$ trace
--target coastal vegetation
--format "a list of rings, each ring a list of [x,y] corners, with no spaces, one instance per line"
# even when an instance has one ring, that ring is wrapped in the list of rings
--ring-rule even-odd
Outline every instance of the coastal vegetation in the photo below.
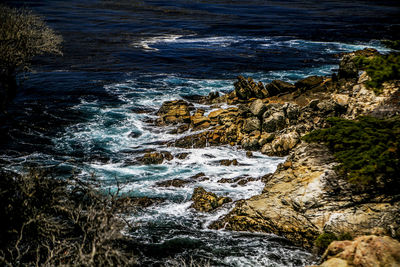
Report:
[[[398,175],[400,172],[400,119],[398,116],[386,119],[381,119],[370,117],[361,117],[357,120],[348,120],[340,118],[329,118],[327,120],[331,127],[314,131],[305,136],[304,140],[308,142],[324,142],[334,154],[337,160],[341,163],[338,168],[339,172],[346,177],[352,183],[363,187],[366,189],[372,189],[382,191],[393,194],[399,192],[400,181]]]
[[[0,172],[0,197],[1,205],[0,214],[3,223],[0,232],[0,262],[6,266],[14,266],[18,263],[22,266],[57,266],[61,265],[86,266],[111,266],[115,265],[124,266],[135,263],[135,257],[131,251],[125,249],[124,242],[127,238],[120,233],[127,224],[117,215],[128,210],[128,202],[123,198],[118,197],[118,192],[111,194],[106,194],[98,192],[95,178],[86,181],[73,177],[67,180],[58,179],[43,171],[35,170],[30,170],[28,174],[22,175],[5,171]]]
[[[382,86],[384,82],[400,78],[400,53],[391,53],[387,55],[379,55],[371,57],[359,56],[355,57],[354,61],[360,70],[365,70],[370,78],[371,79],[365,83],[368,87],[373,89],[375,93],[380,94],[382,91]]]
[[[317,254],[321,254],[322,253],[326,250],[330,243],[333,243],[331,242],[335,241],[352,240],[353,239],[351,235],[348,233],[344,233],[337,235],[333,233],[328,232],[324,232],[318,236],[314,242],[314,247],[316,251]]]
[[[12,8],[0,3],[0,94],[2,101],[0,104],[0,110],[4,109],[6,104],[15,96],[17,87],[16,79],[16,75],[21,72],[29,70],[30,63],[34,56],[48,54],[53,54],[62,55],[61,49],[62,37],[54,32],[45,22],[40,16],[27,9],[22,9]]]

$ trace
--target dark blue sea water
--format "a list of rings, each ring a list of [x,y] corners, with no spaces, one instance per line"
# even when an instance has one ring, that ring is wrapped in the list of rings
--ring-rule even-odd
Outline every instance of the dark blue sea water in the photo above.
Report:
[[[117,179],[124,187],[123,191],[133,196],[161,197],[167,199],[164,203],[128,216],[138,228],[127,233],[137,237],[141,263],[148,266],[165,264],[173,257],[204,259],[217,266],[302,266],[313,262],[310,252],[293,246],[282,238],[272,235],[207,230],[207,224],[230,211],[231,205],[211,214],[200,214],[190,209],[190,198],[194,187],[201,186],[216,193],[230,196],[235,200],[250,197],[261,192],[264,185],[258,181],[242,186],[218,183],[219,178],[231,178],[243,175],[257,177],[273,171],[284,158],[272,158],[255,152],[255,158],[245,158],[245,152],[235,147],[210,147],[202,149],[181,149],[164,147],[157,142],[171,140],[178,136],[169,134],[167,130],[149,125],[146,121],[155,117],[153,113],[137,113],[138,109],[157,111],[163,101],[183,98],[189,95],[205,95],[212,91],[229,92],[237,75],[251,76],[264,82],[279,79],[291,82],[309,75],[330,75],[337,67],[338,53],[371,47],[387,52],[378,40],[385,38],[400,39],[400,11],[398,1],[263,1],[259,0],[241,1],[178,0],[174,1],[83,0],[79,1],[6,1],[15,6],[26,6],[38,13],[64,38],[62,57],[56,56],[35,58],[32,68],[34,72],[19,76],[21,88],[7,115],[1,117],[0,132],[0,165],[10,169],[20,171],[27,167],[38,166],[51,168],[60,175],[80,175],[84,177],[93,173],[103,182],[103,187],[115,189]],[[157,166],[129,165],[130,160],[143,154],[144,149],[163,149],[175,153],[188,152],[189,156],[184,160],[175,159]],[[198,172],[204,172],[211,180],[186,185],[182,188],[162,188],[155,186],[155,182],[176,178],[187,179]],[[227,168],[216,163],[221,159],[235,159],[244,164]]]

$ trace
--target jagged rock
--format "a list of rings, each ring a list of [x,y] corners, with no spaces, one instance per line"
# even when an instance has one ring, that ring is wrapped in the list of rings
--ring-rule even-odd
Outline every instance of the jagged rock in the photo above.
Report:
[[[228,197],[219,197],[215,194],[211,192],[207,192],[204,188],[200,187],[196,187],[193,194],[191,199],[194,203],[190,206],[193,208],[197,210],[198,211],[205,212],[209,212],[223,205],[224,204],[232,201],[232,199]]]
[[[200,116],[192,116],[191,119],[192,123],[192,127],[194,130],[198,130],[205,129],[209,127],[210,127],[211,121],[208,117]]]
[[[268,110],[263,116],[262,130],[265,132],[269,133],[274,132],[274,131],[283,129],[285,126],[285,114],[281,111],[275,112],[270,115],[269,114]]]
[[[237,77],[238,81],[234,82],[235,92],[238,98],[243,100],[247,100],[254,97],[257,98],[264,98],[268,97],[268,93],[264,87],[262,83],[260,83],[256,84],[251,77],[246,80],[243,76],[239,76]]]
[[[157,181],[156,186],[163,187],[182,187],[186,184],[190,182],[190,181],[179,179],[173,179],[171,180],[164,181],[158,182]]]
[[[261,117],[264,112],[265,112],[267,108],[263,101],[261,99],[257,99],[253,101],[250,107],[250,111],[253,115],[257,117]]]
[[[210,226],[215,229],[224,228],[228,230],[247,231],[257,231],[273,233],[282,235],[297,244],[310,248],[318,235],[326,231],[338,235],[342,233],[348,233],[353,236],[377,232],[385,234],[392,234],[398,238],[400,233],[400,201],[390,197],[379,198],[374,199],[363,195],[357,196],[352,189],[352,185],[338,175],[335,170],[337,165],[333,156],[325,146],[316,144],[300,144],[292,151],[287,160],[292,162],[286,166],[281,165],[274,174],[264,179],[265,187],[262,194],[246,200],[238,201],[235,208],[227,215]]]
[[[256,117],[250,117],[245,120],[243,126],[243,131],[247,133],[249,133],[257,130],[261,130],[261,125],[260,120]]]
[[[303,91],[309,90],[314,88],[318,86],[322,83],[323,83],[323,77],[319,76],[310,76],[306,78],[300,80],[295,83],[295,87],[300,89]]]
[[[360,236],[354,239],[354,241],[333,241],[328,247],[322,258],[325,262],[319,265],[323,267],[352,266],[363,266],[367,267],[380,266],[400,266],[400,242],[387,236],[382,236],[371,235],[367,236]]]
[[[358,68],[353,59],[354,59],[354,54],[347,54],[342,57],[342,58],[339,65],[339,71],[338,73],[339,79],[356,79],[358,76]]]
[[[288,93],[292,92],[296,90],[296,88],[293,84],[279,80],[273,80],[272,82],[266,85],[266,90],[268,91],[268,95],[271,96],[279,95],[280,94]]]
[[[159,164],[163,163],[164,160],[168,160],[169,161],[173,159],[173,155],[169,152],[166,151],[162,152],[148,152],[142,157],[137,158],[138,161],[142,163],[147,165],[152,164]]]
[[[220,96],[218,91],[214,92],[210,92],[208,96],[209,100],[213,100],[219,97]]]

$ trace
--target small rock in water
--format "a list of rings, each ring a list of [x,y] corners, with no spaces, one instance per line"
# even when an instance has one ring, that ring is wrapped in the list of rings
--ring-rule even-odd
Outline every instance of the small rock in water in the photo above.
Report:
[[[143,133],[132,131],[134,132],[131,132],[128,136],[128,137],[133,138],[137,138],[141,136],[142,134]]]
[[[237,166],[239,164],[237,160],[235,159],[231,160],[227,159],[222,159],[224,160],[220,160],[219,162],[221,165],[228,166],[232,165]]]
[[[173,180],[169,180],[156,183],[157,186],[162,187],[182,187],[186,184],[190,182],[185,180],[179,179],[171,179]]]
[[[194,203],[190,206],[193,208],[197,210],[198,211],[205,212],[209,212],[216,209],[224,204],[232,201],[232,199],[228,197],[219,197],[215,194],[211,192],[207,192],[204,188],[200,187],[196,187],[193,194],[191,199]]]

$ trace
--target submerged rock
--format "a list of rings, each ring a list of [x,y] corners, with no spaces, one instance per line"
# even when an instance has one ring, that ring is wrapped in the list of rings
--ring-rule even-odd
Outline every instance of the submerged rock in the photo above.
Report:
[[[200,187],[196,187],[193,194],[191,199],[194,203],[190,206],[193,208],[197,210],[198,211],[205,212],[209,212],[221,206],[226,203],[231,202],[232,202],[232,199],[228,197],[219,197],[215,194],[211,192],[207,192],[204,188]]]
[[[191,182],[190,181],[179,179],[173,179],[171,180],[170,180],[159,182],[156,183],[156,186],[163,187],[182,187],[186,184]]]

